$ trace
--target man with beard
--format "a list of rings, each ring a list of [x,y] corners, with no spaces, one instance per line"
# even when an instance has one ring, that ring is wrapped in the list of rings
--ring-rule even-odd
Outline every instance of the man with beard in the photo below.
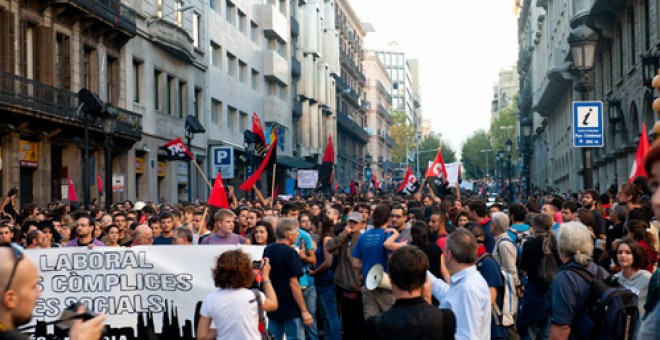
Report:
[[[36,265],[23,254],[22,250],[13,244],[3,243],[0,246],[0,286],[2,290],[0,297],[0,339],[30,339],[27,335],[16,331],[17,328],[28,323],[32,318],[32,313],[40,295],[39,282],[39,276]],[[104,328],[103,324],[106,318],[104,315],[99,315],[85,322],[80,319],[73,321],[69,333],[69,340],[91,340],[100,339]],[[82,305],[77,311],[79,315],[86,310]]]
[[[411,226],[406,223],[406,216],[407,218],[406,210],[403,206],[399,205],[394,205],[391,210],[391,215],[392,227],[398,231],[400,235],[397,242],[408,242],[412,241],[411,230]]]
[[[93,235],[94,222],[92,218],[86,215],[82,215],[84,216],[79,217],[76,224],[76,234],[79,238],[74,239],[65,245],[68,247],[85,246],[91,247],[96,246],[105,246],[104,243],[94,238]]]
[[[428,225],[430,230],[431,234],[429,238],[435,239],[435,243],[442,249],[444,250],[448,233],[446,229],[446,220],[444,214],[438,209],[434,209],[430,217]]]
[[[594,232],[598,238],[604,238],[605,226],[605,220],[601,213],[597,209],[596,210],[599,198],[598,192],[592,189],[587,189],[584,194],[582,200],[583,207],[591,211],[594,217],[596,224]]]

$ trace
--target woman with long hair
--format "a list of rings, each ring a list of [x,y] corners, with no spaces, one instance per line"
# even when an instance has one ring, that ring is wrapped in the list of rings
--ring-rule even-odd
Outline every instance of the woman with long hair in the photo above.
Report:
[[[272,227],[270,223],[265,221],[260,221],[256,223],[256,224],[253,230],[250,234],[248,240],[250,245],[262,245],[264,246],[275,242],[276,238]]]
[[[645,261],[642,267],[650,272],[653,272],[655,266],[658,261],[658,253],[655,249],[651,247],[651,234],[647,231],[648,227],[648,223],[646,221],[634,219],[636,220],[629,220],[626,224],[627,233],[626,237],[635,240],[644,251],[645,255]]]
[[[326,339],[332,340],[336,339],[338,340],[342,338],[341,325],[338,314],[336,295],[336,289],[334,284],[333,255],[328,251],[327,246],[328,242],[334,239],[334,231],[333,233],[334,224],[328,217],[321,217],[320,241],[315,253],[317,261],[315,270],[309,270],[309,275],[314,276],[314,284],[317,292],[318,306],[322,311],[324,327],[326,334]],[[355,217],[361,214],[354,212],[349,215],[349,220],[351,219],[351,215]]]
[[[120,231],[118,226],[114,224],[109,224],[106,228],[105,232],[107,237],[105,242],[106,246],[113,247],[119,247],[120,245],[118,244]]]
[[[241,250],[240,249],[223,252],[217,259],[216,264],[212,271],[214,282],[217,289],[206,296],[201,306],[200,317],[197,327],[197,339],[246,339],[257,340],[261,339],[259,320],[260,308],[266,311],[275,311],[278,307],[278,301],[269,276],[271,269],[268,258],[263,258],[261,266],[261,274],[264,279],[263,284],[265,295],[261,292],[249,290],[255,278],[250,256]],[[215,323],[215,328],[211,328],[211,322]],[[263,301],[260,307],[257,300]]]
[[[644,307],[647,297],[649,281],[651,277],[651,273],[644,269],[645,259],[645,255],[644,251],[637,241],[627,238],[623,238],[614,250],[616,255],[615,260],[616,264],[621,268],[621,271],[615,274],[620,283],[638,295],[639,299],[638,308],[641,316],[643,315]]]

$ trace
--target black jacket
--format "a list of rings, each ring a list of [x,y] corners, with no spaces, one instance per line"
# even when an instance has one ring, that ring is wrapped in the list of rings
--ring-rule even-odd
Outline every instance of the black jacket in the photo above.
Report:
[[[456,330],[456,322],[454,314],[450,309],[439,309],[427,303],[422,297],[408,299],[398,299],[390,309],[366,321],[366,331],[368,339],[376,339],[383,340],[390,339],[394,340],[409,339],[454,339],[454,335]]]

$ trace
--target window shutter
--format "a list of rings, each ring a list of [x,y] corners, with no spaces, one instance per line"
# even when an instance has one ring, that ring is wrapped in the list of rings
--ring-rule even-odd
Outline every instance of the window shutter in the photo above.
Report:
[[[50,85],[54,85],[54,33],[51,27],[41,25],[37,27],[36,34],[37,38],[35,46],[36,47],[35,54],[36,59],[35,62],[35,74],[40,82]]]
[[[14,41],[15,37],[14,30],[14,14],[8,11],[0,11],[0,71],[12,74],[14,73],[14,52],[15,54]]]

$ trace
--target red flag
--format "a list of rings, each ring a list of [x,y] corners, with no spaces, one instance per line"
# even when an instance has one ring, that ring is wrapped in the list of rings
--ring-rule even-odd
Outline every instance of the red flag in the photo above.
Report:
[[[258,136],[263,144],[266,145],[266,141],[264,132],[262,127],[261,122],[256,112],[254,112],[252,118],[252,132],[257,136]]]
[[[187,159],[192,160],[193,156],[186,145],[180,137],[179,137],[159,147],[164,150],[168,153],[168,158],[172,160],[185,160]]]
[[[425,178],[436,177],[441,178],[443,183],[447,181],[447,172],[444,160],[440,148],[434,161],[425,174]]]
[[[229,206],[225,189],[224,183],[222,177],[221,172],[218,172],[208,201],[208,205],[224,209],[229,209]]]
[[[101,180],[100,175],[97,175],[97,185],[99,193],[102,194],[103,192],[103,185]],[[106,175],[108,175],[107,173]]]
[[[323,157],[321,162],[325,162],[334,163],[334,148],[331,134],[328,139],[328,143],[326,146],[325,152]]]
[[[634,179],[638,176],[649,177],[644,167],[644,159],[650,148],[647,132],[645,123],[643,123],[641,135],[637,151],[630,175],[629,180],[632,183]]]
[[[71,178],[68,178],[68,198],[69,202],[78,202],[78,197],[77,195],[73,184]]]
[[[349,193],[351,195],[356,195],[356,184],[353,179],[352,181],[351,179]]]
[[[272,197],[275,198],[277,198],[278,194],[278,188],[279,184],[276,184],[274,190]]]
[[[329,136],[324,155],[322,159],[322,164],[319,171],[319,180],[317,185],[317,189],[330,188],[333,182],[333,176],[334,154],[334,148],[331,135]]]
[[[268,152],[262,163],[255,173],[250,176],[245,182],[241,184],[239,188],[244,191],[249,191],[253,188],[256,183],[260,178],[262,173],[265,169],[274,153],[274,150],[277,146],[277,139],[276,141],[269,146]]]

